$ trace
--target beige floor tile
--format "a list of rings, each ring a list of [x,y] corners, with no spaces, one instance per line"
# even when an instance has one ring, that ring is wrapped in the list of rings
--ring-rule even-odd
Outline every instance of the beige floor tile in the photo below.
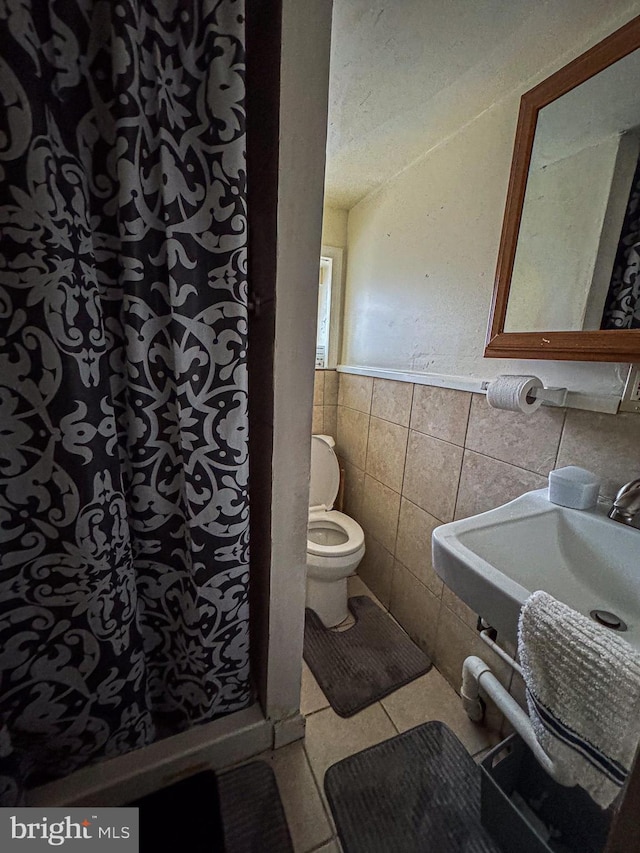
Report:
[[[377,703],[349,718],[341,718],[330,708],[318,712],[307,719],[305,746],[309,761],[319,788],[323,790],[324,775],[328,767],[342,759],[394,736],[397,732],[381,705]]]
[[[307,716],[315,712],[324,708],[329,707],[329,703],[308,665],[303,660],[302,673],[301,702],[301,706],[300,710],[303,716]]]
[[[459,738],[472,755],[498,742],[498,736],[481,725],[476,724],[469,720],[461,705],[461,700],[437,669],[433,668],[430,672],[398,690],[381,700],[382,704],[397,728],[402,732],[431,720],[439,720],[445,723]]]
[[[303,741],[298,741],[280,749],[258,756],[273,767],[294,847],[295,853],[306,853],[332,838],[333,829],[329,821],[305,753]]]

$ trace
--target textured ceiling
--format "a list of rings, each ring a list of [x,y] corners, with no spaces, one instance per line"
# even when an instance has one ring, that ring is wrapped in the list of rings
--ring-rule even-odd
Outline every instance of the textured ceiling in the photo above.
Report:
[[[548,65],[547,74],[564,63],[556,59],[566,54],[568,59],[640,11],[638,4],[611,0],[603,6],[602,0],[394,0],[370,2],[363,0],[334,0],[326,184],[326,204],[350,210],[354,204]]]

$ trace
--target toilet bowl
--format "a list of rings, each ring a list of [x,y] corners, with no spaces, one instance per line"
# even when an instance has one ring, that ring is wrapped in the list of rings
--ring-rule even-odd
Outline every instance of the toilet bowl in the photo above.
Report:
[[[364,533],[357,521],[332,508],[339,488],[340,476],[338,461],[333,448],[335,443],[332,437],[323,435],[312,435],[310,489],[307,546],[307,581],[306,606],[314,610],[326,627],[333,627],[344,621],[348,615],[347,577],[355,571],[365,552]]]

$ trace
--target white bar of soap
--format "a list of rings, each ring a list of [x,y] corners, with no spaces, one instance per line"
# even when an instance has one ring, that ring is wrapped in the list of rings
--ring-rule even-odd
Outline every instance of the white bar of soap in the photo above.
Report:
[[[600,479],[593,473],[577,466],[567,466],[550,472],[549,477],[548,495],[549,501],[562,506],[578,509],[588,509],[596,505],[600,489]]]

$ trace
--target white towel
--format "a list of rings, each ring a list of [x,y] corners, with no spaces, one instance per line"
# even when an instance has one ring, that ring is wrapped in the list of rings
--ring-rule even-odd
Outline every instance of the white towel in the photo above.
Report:
[[[566,606],[545,592],[537,591],[528,598],[522,609],[519,625],[518,651],[525,681],[530,715],[536,738],[560,771],[558,781],[583,787],[602,808],[608,807],[620,791],[632,764],[640,736],[640,654],[619,635]]]

